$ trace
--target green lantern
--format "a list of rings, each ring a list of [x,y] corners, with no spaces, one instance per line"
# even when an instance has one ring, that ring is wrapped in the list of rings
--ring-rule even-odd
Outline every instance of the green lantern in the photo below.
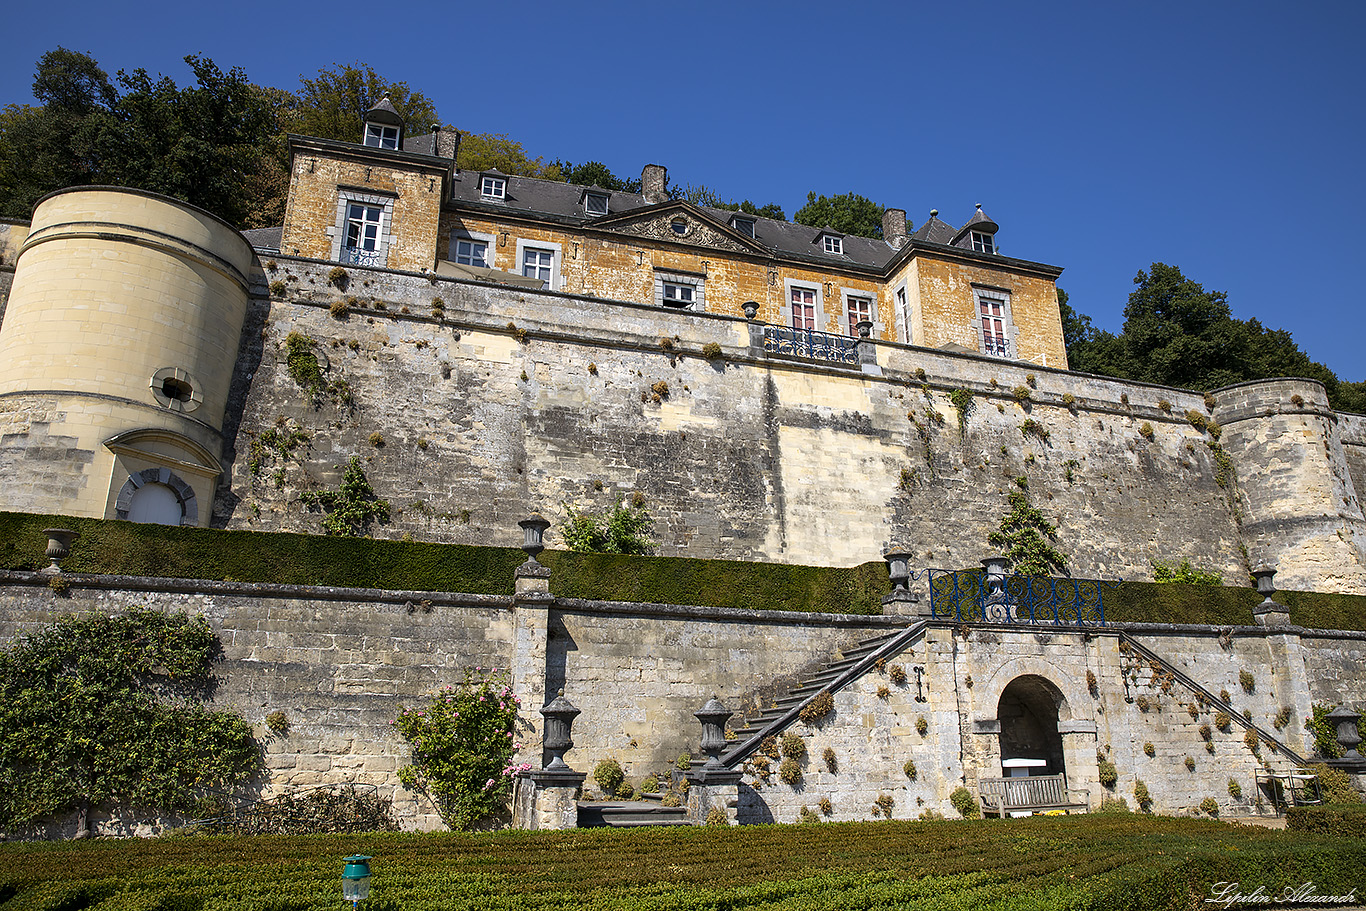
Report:
[[[372,859],[370,856],[354,855],[345,858],[345,865],[342,875],[342,889],[343,899],[352,902],[354,907],[369,896],[371,871],[368,862]]]

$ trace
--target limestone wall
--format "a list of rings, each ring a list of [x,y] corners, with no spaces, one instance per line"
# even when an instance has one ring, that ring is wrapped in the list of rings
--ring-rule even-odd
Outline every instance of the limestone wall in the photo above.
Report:
[[[1310,443],[1290,471],[1256,461],[1238,464],[1252,439],[1272,433],[1253,418],[1226,431],[1223,447],[1239,471],[1223,472],[1213,438],[1188,422],[1186,412],[1209,416],[1203,395],[895,344],[876,344],[873,372],[766,356],[750,343],[750,324],[727,317],[389,273],[359,273],[346,295],[327,285],[329,265],[281,257],[271,278],[287,288],[243,333],[261,346],[238,367],[234,414],[241,415],[214,521],[227,526],[316,532],[319,520],[299,503],[300,492],[338,483],[342,465],[358,454],[375,489],[394,506],[393,520],[380,534],[472,543],[515,543],[515,522],[536,509],[558,521],[568,505],[594,510],[639,490],[656,520],[661,553],[845,566],[876,558],[891,541],[913,550],[915,565],[971,566],[988,553],[987,535],[998,526],[1017,478],[1026,478],[1034,503],[1062,529],[1060,545],[1075,576],[1147,578],[1154,560],[1190,562],[1234,580],[1247,570],[1243,549],[1279,565],[1284,586],[1366,591],[1366,576],[1349,546],[1360,515],[1353,502],[1297,478],[1347,476],[1335,452]],[[286,370],[284,348],[290,332],[308,336],[330,380],[348,383],[354,399],[310,401]],[[1238,524],[1267,510],[1318,515],[1315,536],[1335,525],[1344,535],[1329,567],[1305,541],[1304,523],[1260,524],[1250,539]],[[252,445],[277,424],[309,435],[287,453]],[[963,431],[948,394],[958,387],[973,394]],[[1250,507],[1237,497],[1248,488],[1276,493]],[[327,307],[349,297],[349,313],[338,319]],[[701,349],[715,341],[724,356],[708,360]],[[1340,503],[1336,519],[1322,504]]]

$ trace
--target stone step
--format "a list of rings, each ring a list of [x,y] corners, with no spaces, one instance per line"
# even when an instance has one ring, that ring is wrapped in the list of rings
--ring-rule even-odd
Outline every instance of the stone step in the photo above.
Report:
[[[688,825],[685,808],[680,807],[663,807],[658,802],[644,801],[580,801],[578,805],[579,827],[623,827]]]

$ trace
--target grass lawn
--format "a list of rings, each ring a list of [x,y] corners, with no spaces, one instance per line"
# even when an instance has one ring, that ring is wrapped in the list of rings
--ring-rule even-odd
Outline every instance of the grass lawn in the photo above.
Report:
[[[0,911],[191,909],[207,911],[297,911],[341,908],[340,873],[345,854],[372,854],[374,877],[368,909],[696,909],[834,909],[883,908],[972,909],[1155,909],[1203,907],[1214,882],[1239,882],[1245,894],[1261,885],[1271,895],[1312,882],[1321,896],[1366,891],[1366,842],[1207,821],[1130,815],[1094,815],[997,821],[894,821],[746,827],[571,831],[562,833],[390,834],[335,836],[192,837],[0,845]]]

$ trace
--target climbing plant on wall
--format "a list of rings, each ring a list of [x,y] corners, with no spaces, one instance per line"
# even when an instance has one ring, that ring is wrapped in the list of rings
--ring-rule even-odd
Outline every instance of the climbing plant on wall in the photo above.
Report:
[[[513,765],[512,758],[521,745],[515,742],[518,699],[512,692],[507,676],[494,669],[467,669],[461,685],[443,689],[424,706],[402,709],[393,725],[412,748],[411,763],[399,770],[399,779],[407,789],[424,792],[434,801],[445,823],[453,829],[469,829],[505,809],[514,777],[530,765]]]
[[[1013,572],[1028,576],[1047,576],[1054,572],[1066,573],[1066,556],[1053,545],[1057,538],[1057,528],[1032,503],[1024,486],[1010,492],[1008,498],[1012,510],[1002,518],[999,529],[989,533],[988,542],[999,549],[1011,560]]]
[[[210,791],[230,791],[261,766],[260,752],[248,724],[234,712],[208,710],[197,701],[211,679],[210,664],[219,644],[204,618],[136,608],[121,616],[67,617],[0,653],[0,825],[9,831],[78,810],[78,837],[88,834],[88,814],[93,808],[121,806],[143,811],[188,812],[202,807]]]

